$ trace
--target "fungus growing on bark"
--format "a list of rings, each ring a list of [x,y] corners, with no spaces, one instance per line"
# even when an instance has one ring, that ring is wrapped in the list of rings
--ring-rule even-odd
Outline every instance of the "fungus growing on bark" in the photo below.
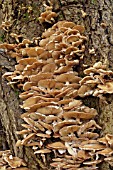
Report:
[[[102,128],[95,122],[95,118],[98,114],[96,110],[88,107],[83,104],[80,98],[91,95],[99,97],[107,93],[112,93],[112,78],[113,72],[108,70],[101,62],[96,63],[91,67],[84,70],[85,77],[82,78],[78,76],[78,72],[77,67],[84,56],[85,46],[84,44],[87,39],[83,34],[85,30],[84,26],[78,25],[72,22],[64,21],[59,21],[50,28],[45,31],[40,39],[38,37],[39,43],[39,47],[37,44],[32,47],[28,45],[32,41],[23,40],[23,42],[16,45],[14,44],[4,44],[0,45],[0,48],[5,48],[10,52],[14,51],[22,57],[18,59],[18,63],[15,67],[15,72],[3,74],[4,76],[10,83],[8,84],[14,84],[23,88],[23,92],[18,96],[23,100],[23,104],[21,106],[26,112],[20,117],[26,122],[22,124],[23,130],[17,132],[17,134],[22,136],[22,139],[17,141],[16,146],[21,146],[32,147],[34,154],[41,154],[44,164],[46,159],[45,154],[52,152],[54,155],[53,161],[50,165],[56,168],[63,169],[77,170],[88,169],[96,169],[98,164],[103,160],[101,156],[103,154],[105,161],[111,162],[111,158],[113,151],[112,149],[113,145],[113,138],[109,133],[103,138],[99,138],[99,134],[95,133]],[[52,22],[54,14],[51,7],[45,6],[47,7],[46,12],[42,13],[40,18],[40,22]],[[109,156],[109,159],[105,158]],[[90,51],[91,53],[95,51]]]
[[[38,18],[40,22],[41,23],[45,22],[52,23],[56,21],[53,19],[57,17],[57,14],[54,12],[52,12],[52,6],[47,6],[45,3],[44,5],[46,9],[46,11],[40,14],[42,15]]]
[[[113,72],[111,70],[107,70],[106,66],[101,63],[102,62],[98,62],[94,64],[93,67],[88,68],[84,70],[84,72],[87,76],[84,77],[80,82],[81,86],[78,91],[78,95],[82,97],[88,96],[91,95],[99,97],[99,98],[104,100],[103,94],[110,93],[110,94],[113,93],[112,87],[113,83],[112,78]]]
[[[5,150],[7,151],[0,151],[0,169],[2,170],[3,169],[4,170],[9,169],[13,169],[17,170],[15,169],[22,170],[30,170],[24,166],[26,166],[26,164],[23,160],[18,157],[16,157],[12,156],[9,150]]]

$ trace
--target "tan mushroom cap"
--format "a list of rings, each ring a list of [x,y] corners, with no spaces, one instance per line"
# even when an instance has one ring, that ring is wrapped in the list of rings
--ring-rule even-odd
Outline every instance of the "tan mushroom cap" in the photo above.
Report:
[[[78,123],[74,120],[65,120],[61,122],[59,122],[54,126],[53,130],[54,132],[58,132],[61,128],[68,125],[73,125]]]
[[[89,80],[93,80],[94,79],[90,76],[86,76],[80,80],[79,83],[82,85],[85,83]]]
[[[24,82],[23,89],[25,91],[26,91],[30,90],[33,85],[35,85],[35,83],[30,82],[26,82],[25,84]]]
[[[67,72],[72,71],[72,66],[70,65],[65,65],[67,66],[62,66],[57,69],[59,70],[55,70],[54,74],[62,74]]]
[[[38,61],[34,58],[26,58],[19,60],[19,64],[26,66],[27,65],[31,65],[35,62],[36,62]]]
[[[41,125],[46,129],[51,130],[53,129],[52,125],[51,125],[40,120],[38,121],[40,124]],[[49,137],[51,136],[47,134],[48,138]]]
[[[45,51],[39,54],[37,58],[38,59],[42,61],[43,60],[42,64],[43,62],[44,64],[44,60],[46,64],[46,60],[50,58],[52,57],[50,56],[52,56],[50,52],[45,50]]]
[[[66,126],[60,129],[59,134],[62,136],[66,136],[71,133],[76,132],[77,132],[80,127],[81,126],[76,125],[72,125],[70,126]]]
[[[46,73],[47,72],[43,73],[39,73],[35,75],[30,76],[30,81],[32,82],[36,82],[37,84],[40,80],[47,79],[51,79],[53,76],[53,74],[48,72]]]
[[[102,85],[103,84],[99,84],[97,87],[102,90],[106,92],[107,93],[111,93],[109,94],[113,93],[113,82],[112,81],[110,82],[106,82],[106,83]]]
[[[49,41],[49,38],[45,38],[45,39],[40,40],[39,45],[40,47],[44,47]]]
[[[104,158],[104,160],[110,164],[112,167],[113,165],[113,156],[108,157]]]
[[[19,95],[20,98],[24,100],[32,96],[33,96],[34,93],[32,92],[26,91],[22,93]]]
[[[64,106],[64,110],[70,110],[74,108],[79,107],[82,105],[82,101],[80,100],[74,100],[68,103],[70,104],[68,106]]]
[[[102,162],[102,160],[96,160],[92,161],[86,161],[82,163],[85,165],[94,165],[98,164]]]
[[[52,123],[54,121],[61,121],[61,120],[58,116],[50,115],[48,116],[46,116],[45,121],[47,123]]]
[[[45,49],[49,51],[57,49],[55,47],[55,42],[51,41],[47,43]]]
[[[18,167],[20,168],[15,168],[15,170],[31,170],[25,167]],[[12,170],[14,169],[10,169],[8,170]]]
[[[45,19],[45,21],[50,22],[50,23],[56,20],[54,20],[54,17],[57,17],[57,14],[55,12],[51,12],[50,15],[49,13]]]
[[[85,29],[84,26],[80,25],[76,25],[72,28],[77,30],[81,33],[84,33]]]
[[[3,49],[12,50],[18,46],[16,44],[12,44],[2,43],[4,44],[0,44],[0,48]]]
[[[75,23],[66,21],[64,22],[62,22],[62,27],[66,27],[69,28],[67,27],[72,28],[75,26]]]
[[[16,131],[16,134],[20,134],[18,135],[25,134],[29,134],[27,133],[31,132],[31,130],[24,129],[20,131]]]
[[[30,140],[34,138],[36,134],[34,133],[30,133],[32,134],[29,134],[26,138],[21,141],[21,145],[26,145]]]
[[[53,106],[49,105],[51,106],[40,107],[42,108],[37,109],[37,113],[38,112],[45,115],[56,115],[62,113],[62,108],[57,106]]]
[[[46,72],[47,74],[47,72],[54,73],[55,69],[56,69],[56,65],[53,63],[49,63],[51,64],[48,64],[42,67],[42,72]]]
[[[54,149],[66,149],[65,145],[61,142],[53,142],[55,143],[47,144],[47,148]]]
[[[41,149],[39,150],[34,152],[34,154],[41,154],[44,153],[42,154],[46,153],[50,153],[52,151],[48,149]]]
[[[98,144],[96,143],[97,144],[93,143],[92,144],[88,144],[79,146],[80,149],[87,150],[91,150],[95,152],[96,151],[100,150],[105,149],[105,145]]]
[[[75,42],[79,40],[79,36],[77,35],[70,35],[66,40],[67,43],[71,43]]]
[[[39,121],[34,121],[34,120],[32,120],[31,118],[23,118],[25,122],[28,123],[28,127],[25,124],[24,127],[28,128],[28,129],[33,129],[34,132],[36,132],[37,127],[40,131],[45,131],[45,128],[40,124]],[[33,137],[35,136],[35,133]],[[22,125],[23,126],[23,125]],[[30,126],[29,126],[30,125]]]
[[[3,155],[3,158],[8,164],[11,168],[16,168],[21,166],[22,165],[26,166],[25,162],[21,159],[17,157],[13,157],[12,155]]]
[[[89,68],[84,70],[84,74],[89,75],[91,74],[89,73],[98,73],[98,70],[95,68],[91,67]]]
[[[109,148],[106,148],[102,150],[97,152],[97,154],[99,154],[105,156],[111,156],[113,153],[113,149],[112,149],[108,147]]]
[[[78,90],[78,94],[80,97],[84,97],[92,94],[93,92],[93,88],[88,84],[86,85],[82,85]],[[95,86],[95,85],[94,84],[94,86]]]
[[[90,120],[90,121],[86,123],[81,125],[77,133],[79,135],[81,135],[83,132],[92,127],[95,127],[99,129],[103,129],[94,121],[96,120]]]
[[[91,132],[86,132],[78,136],[81,138],[96,139],[99,137],[99,134]]]
[[[50,138],[51,136],[49,134],[37,133],[36,136],[44,138]]]
[[[38,82],[38,86],[41,87],[49,89],[51,89],[55,87],[56,81],[53,79],[43,79],[45,80],[41,80]]]
[[[51,105],[57,105],[53,102],[39,102],[41,103],[37,103],[33,105],[30,107],[23,108],[30,111],[28,112],[34,112],[38,110],[40,108],[41,108]]]
[[[63,73],[65,74],[61,74],[57,76],[56,77],[56,81],[63,82],[68,82],[75,83],[73,82],[78,83],[81,79],[81,78],[75,75],[77,74],[75,73],[76,74],[72,73]]]
[[[86,112],[72,111],[67,111],[69,112],[64,112],[63,116],[65,119],[74,118],[84,119],[87,120],[93,118],[97,115],[97,111],[96,113],[95,111],[91,113],[89,112],[90,113]]]
[[[36,112],[32,112],[34,113],[29,113],[29,117],[34,120],[39,120],[37,119],[44,120],[45,120],[46,116],[43,114]],[[23,118],[26,116],[22,117]]]
[[[46,38],[51,36],[51,35],[55,33],[55,29],[49,28],[49,29],[42,33],[42,38]]]
[[[39,101],[40,101],[41,97],[39,96],[32,96],[34,97],[30,97],[23,102],[23,108],[29,107],[35,104]]]

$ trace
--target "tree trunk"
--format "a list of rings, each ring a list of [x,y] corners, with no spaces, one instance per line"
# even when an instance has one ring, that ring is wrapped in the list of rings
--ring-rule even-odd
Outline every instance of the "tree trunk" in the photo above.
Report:
[[[101,61],[109,67],[113,71],[113,60],[112,56],[113,52],[113,21],[113,1],[111,0],[54,0],[53,3],[54,11],[58,13],[57,21],[66,19],[64,20],[75,22],[73,23],[84,25],[86,30],[85,33],[88,39],[86,45],[86,49],[85,54],[84,63],[91,66],[97,61]],[[1,122],[0,131],[2,135],[2,145],[0,141],[0,148],[7,149],[7,146],[11,150],[13,154],[20,157],[25,159],[28,163],[28,167],[32,170],[39,169],[46,169],[45,165],[41,162],[40,158],[36,157],[33,152],[30,148],[15,147],[15,144],[19,137],[15,132],[21,129],[21,125],[22,121],[19,116],[24,112],[19,106],[22,102],[17,95],[20,93],[18,89],[14,89],[7,85],[7,81],[2,78],[2,76],[5,72],[14,70],[15,61],[8,56],[2,51],[0,51],[0,72],[1,70],[0,79],[0,114]],[[37,36],[41,36],[41,34],[48,25],[39,24],[38,18],[43,10],[42,0],[28,0],[24,1],[20,0],[7,0],[0,2],[1,11],[0,12],[2,16],[2,21],[10,21],[11,25],[9,29],[0,31],[0,40],[4,42],[12,43],[13,39],[9,36],[11,32],[21,34],[26,38],[30,39]],[[107,133],[113,134],[112,130],[113,124],[112,116],[113,104],[113,95],[106,95],[108,104],[104,104],[96,98],[90,98],[90,102],[88,98],[84,98],[84,102],[87,106],[96,108],[99,114],[98,119],[98,123],[102,126],[101,137]],[[105,163],[101,165],[100,170],[110,170],[109,165]],[[88,50],[93,48],[95,49],[96,55],[89,54]],[[82,13],[82,9],[87,15],[84,17]],[[33,7],[31,11],[29,11],[29,6]],[[81,76],[83,71],[79,68]]]

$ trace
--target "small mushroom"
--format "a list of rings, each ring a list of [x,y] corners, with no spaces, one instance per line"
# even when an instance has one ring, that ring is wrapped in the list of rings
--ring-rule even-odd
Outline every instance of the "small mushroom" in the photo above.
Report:
[[[107,93],[111,93],[109,94],[113,93],[113,82],[106,82],[106,83],[102,85],[103,84],[99,84],[97,87],[102,90],[106,92]]]
[[[51,149],[66,149],[66,146],[61,142],[53,142],[55,143],[48,144],[47,147]]]
[[[70,134],[74,132],[77,132],[80,127],[81,126],[75,125],[69,125],[71,126],[66,126],[60,129],[59,134],[62,136],[68,136],[66,135]]]
[[[35,151],[34,154],[41,154],[44,153],[42,154],[49,153],[52,151],[48,149],[40,149],[42,150]]]

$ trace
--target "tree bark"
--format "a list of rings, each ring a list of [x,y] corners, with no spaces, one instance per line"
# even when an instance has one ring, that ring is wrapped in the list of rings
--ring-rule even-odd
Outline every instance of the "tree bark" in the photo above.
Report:
[[[53,0],[53,11],[57,12],[58,16],[57,20],[63,20],[72,21],[78,24],[84,25],[86,30],[85,33],[88,39],[86,45],[86,49],[85,54],[84,63],[91,66],[97,61],[101,61],[108,66],[109,69],[113,70],[113,60],[112,56],[113,52],[113,1],[111,0],[63,0]],[[18,137],[15,132],[21,129],[21,125],[22,121],[19,116],[24,112],[19,106],[22,102],[17,95],[20,93],[18,89],[14,89],[7,85],[7,81],[2,78],[2,76],[5,72],[14,70],[15,61],[5,54],[4,52],[0,51],[0,68],[1,72],[0,77],[0,115],[2,127],[0,125],[3,138],[2,142],[3,143],[3,149],[7,149],[8,146],[14,155],[18,156],[25,159],[28,163],[28,167],[32,170],[39,169],[46,169],[46,166],[42,163],[40,159],[35,156],[30,148],[21,148],[23,147],[16,148],[15,144],[19,137]],[[2,20],[0,22],[5,21],[10,21],[12,25],[7,31],[2,30],[0,33],[1,41],[11,43],[15,40],[9,36],[11,32],[21,34],[26,38],[32,39],[35,36],[40,36],[44,29],[49,27],[51,25],[44,25],[39,23],[38,18],[44,9],[42,0],[33,0],[35,1],[27,0],[26,1],[20,0],[7,0],[3,1],[0,1]],[[88,98],[84,98],[84,102],[87,106],[96,108],[99,114],[98,119],[98,123],[102,126],[102,130],[100,133],[101,137],[107,133],[113,134],[112,130],[113,128],[112,112],[113,108],[113,95],[106,95],[107,100],[108,104],[104,104],[96,98],[91,97],[89,102]],[[108,164],[105,163],[101,165],[100,170],[111,170]],[[90,55],[88,49],[95,48],[96,55]],[[81,10],[82,10],[87,14],[85,18],[83,16]],[[79,66],[80,74],[82,76],[82,70]],[[30,5],[32,8],[31,12],[28,11]],[[6,136],[6,141],[4,137],[4,136]]]

